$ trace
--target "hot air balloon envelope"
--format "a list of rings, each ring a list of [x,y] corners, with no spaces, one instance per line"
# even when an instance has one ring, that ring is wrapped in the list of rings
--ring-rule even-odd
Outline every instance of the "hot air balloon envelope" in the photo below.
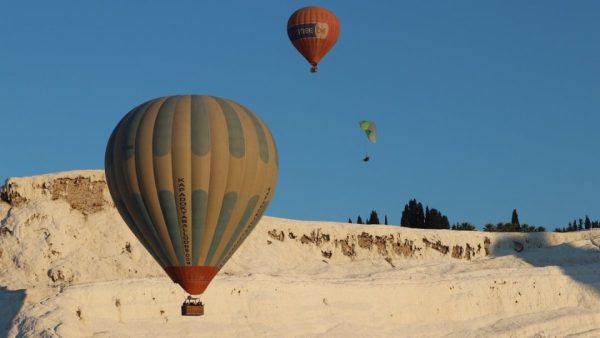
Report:
[[[209,96],[189,95],[164,97],[148,101],[129,112],[114,129],[107,146],[105,160],[106,178],[111,195],[120,214],[137,238],[171,278],[190,294],[202,294],[215,275],[241,244],[260,219],[273,196],[278,171],[276,146],[268,128],[256,115],[244,106],[227,99]]]
[[[311,6],[299,9],[292,14],[288,20],[287,29],[288,37],[294,46],[306,59],[312,66],[311,71],[316,73],[318,64],[321,60],[335,44],[338,38],[340,29],[340,24],[334,13],[324,8],[316,6]]]

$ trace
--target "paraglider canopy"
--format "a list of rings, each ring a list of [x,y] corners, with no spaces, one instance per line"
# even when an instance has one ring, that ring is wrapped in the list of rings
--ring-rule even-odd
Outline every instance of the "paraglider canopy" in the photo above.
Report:
[[[376,143],[377,138],[376,127],[375,123],[372,121],[364,120],[359,123],[360,128],[364,131],[367,137],[371,143]]]

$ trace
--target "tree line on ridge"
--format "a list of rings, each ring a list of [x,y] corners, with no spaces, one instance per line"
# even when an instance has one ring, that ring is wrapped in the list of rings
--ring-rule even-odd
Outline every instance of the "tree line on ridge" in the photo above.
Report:
[[[405,227],[425,229],[444,229],[468,231],[478,230],[474,225],[468,222],[455,223],[451,226],[447,216],[443,215],[438,209],[427,206],[423,209],[423,204],[415,199],[411,199],[405,206],[401,216],[400,226]],[[495,224],[490,223],[483,225],[483,231],[490,232],[546,232],[545,226],[533,226],[525,223],[521,224],[519,218],[517,210],[513,209],[510,222],[499,222]],[[592,221],[587,214],[584,219],[583,217],[568,223],[566,227],[559,227],[554,230],[556,232],[566,232],[588,230],[595,228],[600,228],[600,221],[596,220]],[[384,222],[381,223],[377,211],[373,210],[365,221],[359,214],[356,220],[357,224],[383,224],[388,225],[388,218],[386,214],[384,217]],[[352,219],[348,218],[348,223],[353,223]]]

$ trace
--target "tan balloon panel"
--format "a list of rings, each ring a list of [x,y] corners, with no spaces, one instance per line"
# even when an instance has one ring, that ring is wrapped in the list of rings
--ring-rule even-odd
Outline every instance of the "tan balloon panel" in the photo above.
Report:
[[[278,157],[275,144],[269,129],[255,114],[245,107],[230,100],[211,96],[189,95],[157,98],[135,108],[122,119],[113,132],[108,142],[105,161],[107,182],[115,205],[129,227],[144,246],[175,282],[192,294],[202,293],[210,281],[241,244],[260,219],[273,195],[278,173]]]

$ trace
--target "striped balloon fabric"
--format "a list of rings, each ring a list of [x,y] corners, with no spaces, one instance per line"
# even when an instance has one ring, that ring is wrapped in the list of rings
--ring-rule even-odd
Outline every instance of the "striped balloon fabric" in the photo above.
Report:
[[[105,168],[109,190],[118,210],[128,226],[148,251],[174,281],[179,284],[190,294],[201,294],[215,275],[241,244],[260,219],[273,196],[278,174],[278,158],[275,143],[267,126],[249,109],[230,100],[210,96],[189,95],[164,97],[148,101],[129,112],[120,122],[111,135],[106,149]]]

